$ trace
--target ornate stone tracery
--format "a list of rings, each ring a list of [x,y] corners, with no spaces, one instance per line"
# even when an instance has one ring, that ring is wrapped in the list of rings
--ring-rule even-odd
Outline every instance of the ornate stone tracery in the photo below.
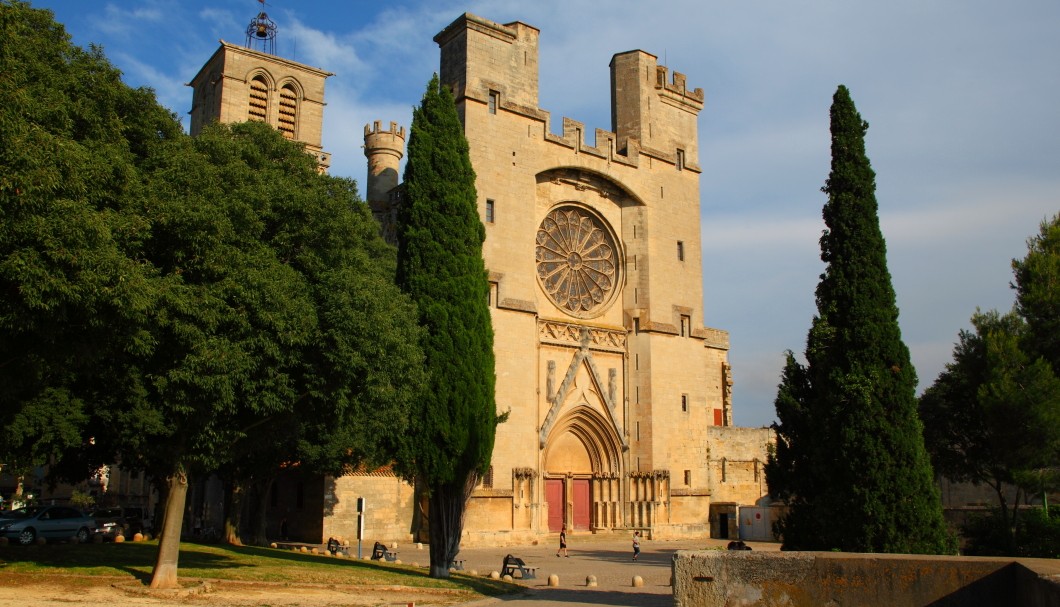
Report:
[[[569,314],[578,317],[589,317],[599,313],[609,302],[618,282],[618,256],[614,238],[601,219],[579,207],[568,205],[554,209],[543,220],[537,232],[535,256],[538,276],[544,291],[555,304]]]

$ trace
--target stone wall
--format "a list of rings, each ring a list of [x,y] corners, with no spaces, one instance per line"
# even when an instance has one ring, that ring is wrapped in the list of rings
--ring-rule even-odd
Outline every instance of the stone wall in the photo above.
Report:
[[[712,499],[717,502],[734,502],[741,505],[754,505],[763,503],[768,497],[764,468],[767,457],[769,446],[775,443],[775,433],[769,428],[746,428],[726,426],[708,427],[706,437],[710,452],[710,456]]]
[[[936,556],[796,552],[681,551],[675,555],[673,564],[674,604],[678,607],[707,607],[728,605],[793,607],[829,605],[848,607],[887,605],[982,606],[1008,605],[1033,607],[1060,606],[1060,562],[1046,559],[1012,559]]]

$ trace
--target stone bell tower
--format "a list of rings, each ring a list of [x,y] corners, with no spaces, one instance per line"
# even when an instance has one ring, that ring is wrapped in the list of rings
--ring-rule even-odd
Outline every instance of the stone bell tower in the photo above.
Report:
[[[188,84],[193,90],[193,103],[191,111],[191,133],[194,137],[211,121],[226,123],[260,121],[274,126],[287,138],[304,144],[307,152],[316,158],[323,172],[330,166],[330,154],[324,151],[321,145],[325,79],[334,74],[275,55],[276,25],[263,10],[247,25],[245,46],[234,45],[222,40],[218,49]]]

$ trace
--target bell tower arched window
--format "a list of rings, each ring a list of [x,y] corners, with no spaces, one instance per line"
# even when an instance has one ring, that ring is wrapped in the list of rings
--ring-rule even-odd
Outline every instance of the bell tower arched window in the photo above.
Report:
[[[260,76],[256,76],[251,80],[250,87],[248,114],[248,121],[252,121],[267,122],[268,96],[268,86],[265,80]]]
[[[289,85],[284,85],[280,90],[278,121],[277,127],[284,136],[288,139],[294,139],[296,135],[298,101],[297,94],[293,87]]]

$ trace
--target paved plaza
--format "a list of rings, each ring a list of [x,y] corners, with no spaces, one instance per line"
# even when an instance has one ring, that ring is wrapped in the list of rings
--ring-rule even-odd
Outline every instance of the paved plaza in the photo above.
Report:
[[[670,584],[672,555],[677,551],[724,548],[729,540],[708,539],[668,541],[641,540],[641,556],[635,563],[632,559],[632,538],[616,539],[612,535],[607,537],[571,535],[568,542],[569,557],[556,557],[558,539],[548,544],[486,548],[463,548],[457,558],[464,561],[465,572],[475,571],[480,575],[488,575],[493,571],[500,571],[505,555],[510,554],[523,559],[528,567],[537,567],[536,579],[515,581],[528,589],[526,593],[476,601],[470,605],[478,607],[515,603],[519,607],[570,606],[574,605],[663,607],[672,605],[672,590]],[[429,561],[428,546],[418,548],[416,544],[399,544],[399,557],[404,563],[426,565]],[[745,542],[755,550],[779,550],[779,543]],[[554,574],[559,577],[559,586],[548,588],[548,577]],[[591,575],[596,577],[597,587],[586,587],[586,578]],[[634,576],[643,578],[643,587],[633,587]]]

